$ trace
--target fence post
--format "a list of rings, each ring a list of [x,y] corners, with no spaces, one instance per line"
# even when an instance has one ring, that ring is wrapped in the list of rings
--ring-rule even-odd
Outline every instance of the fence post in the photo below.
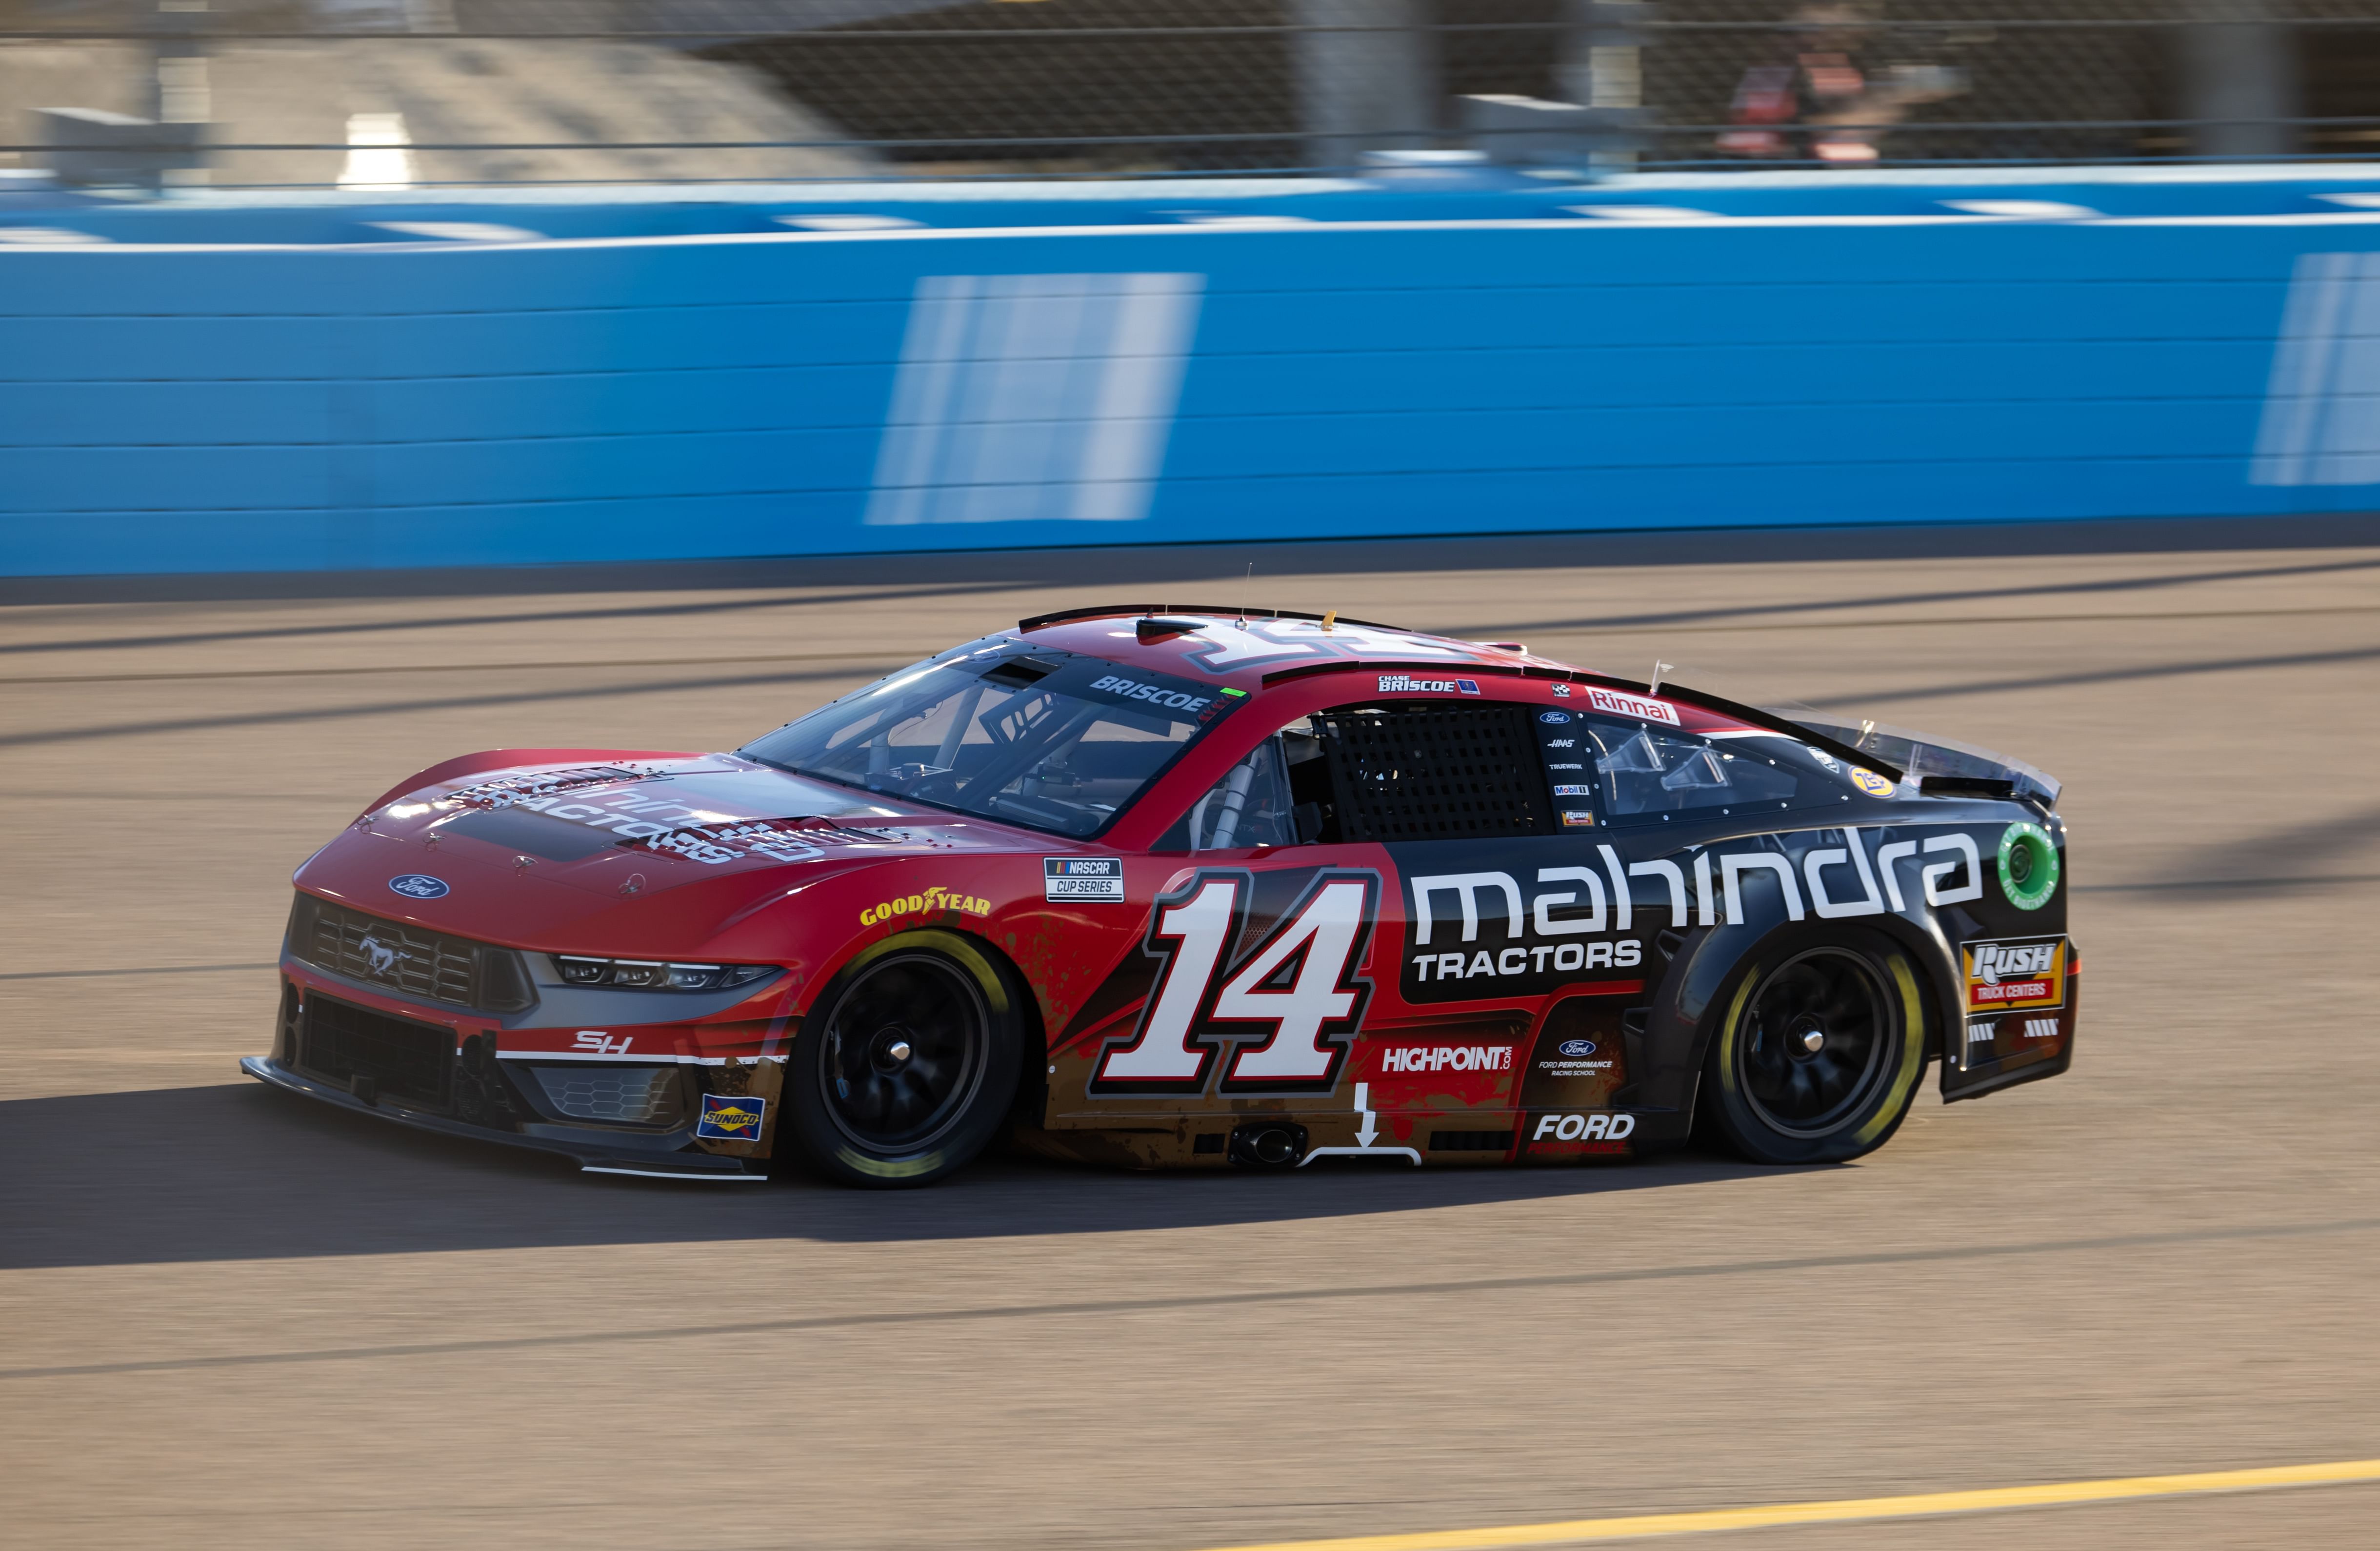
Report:
[[[2271,0],[2188,0],[2189,24],[2179,30],[2184,116],[2195,121],[2192,151],[2201,156],[2244,159],[2286,157],[2297,151],[2300,138],[2294,126],[2280,121],[2301,115],[2303,88],[2295,30],[2275,17]]]
[[[1439,76],[1434,35],[1428,25],[1431,0],[1294,0],[1290,9],[1298,106],[1308,166],[1339,169],[1356,165],[1364,150],[1424,147],[1435,137]]]

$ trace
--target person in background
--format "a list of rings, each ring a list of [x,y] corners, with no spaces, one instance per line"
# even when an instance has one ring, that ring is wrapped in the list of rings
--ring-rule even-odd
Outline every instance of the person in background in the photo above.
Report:
[[[1919,104],[1956,95],[1967,89],[1963,72],[1931,64],[1903,62],[1873,73],[1863,67],[1859,55],[1878,31],[1878,19],[1867,7],[1852,5],[1808,5],[1796,9],[1779,44],[1779,56],[1751,66],[1740,80],[1730,104],[1730,128],[1718,137],[1718,149],[1730,155],[1780,159],[1797,156],[1828,164],[1854,166],[1876,163],[1884,127],[1901,121]]]

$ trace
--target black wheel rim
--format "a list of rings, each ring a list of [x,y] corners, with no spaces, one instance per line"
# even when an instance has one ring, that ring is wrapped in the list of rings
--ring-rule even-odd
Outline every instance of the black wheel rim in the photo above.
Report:
[[[956,1123],[983,1081],[988,1022],[981,991],[967,975],[940,959],[917,953],[886,959],[868,968],[839,1001],[820,1046],[820,1088],[829,1115],[848,1139],[874,1153],[910,1152],[932,1144]]]
[[[1752,999],[1735,1057],[1739,1088],[1764,1122],[1781,1133],[1807,1136],[1826,1135],[1859,1118],[1884,1076],[1895,1027],[1893,1010],[1878,976],[1865,958],[1843,949],[1815,949],[1790,960],[1762,979]]]

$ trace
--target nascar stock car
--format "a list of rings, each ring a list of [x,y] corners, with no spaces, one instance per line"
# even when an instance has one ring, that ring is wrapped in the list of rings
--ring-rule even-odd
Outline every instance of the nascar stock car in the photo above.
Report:
[[[298,870],[273,1051],[242,1066],[276,1086],[431,1130],[554,1151],[596,1172],[752,1180],[785,1157],[852,1184],[921,1184],[963,1165],[1001,1134],[1044,1155],[1135,1167],[1297,1168],[1326,1158],[1431,1166],[1560,1162],[1639,1152],[1704,1132],[1766,1163],[1844,1161],[1882,1145],[1908,1112],[1929,1060],[1949,1100],[2062,1072],[2070,1060],[2080,966],[2065,931],[2064,834],[2050,778],[1998,755],[1574,669],[1507,643],[1469,642],[1323,615],[1129,607],[1054,613],[939,654],[726,753],[512,748],[454,758],[399,782]]]

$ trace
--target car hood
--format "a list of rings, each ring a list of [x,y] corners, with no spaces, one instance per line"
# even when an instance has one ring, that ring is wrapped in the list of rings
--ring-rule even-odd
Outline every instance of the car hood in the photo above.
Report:
[[[551,951],[594,951],[613,940],[636,952],[694,951],[723,927],[760,903],[857,867],[894,859],[1015,849],[1037,841],[978,818],[900,804],[728,755],[483,770],[422,786],[362,816],[298,870],[298,887],[368,912],[487,940]]]

